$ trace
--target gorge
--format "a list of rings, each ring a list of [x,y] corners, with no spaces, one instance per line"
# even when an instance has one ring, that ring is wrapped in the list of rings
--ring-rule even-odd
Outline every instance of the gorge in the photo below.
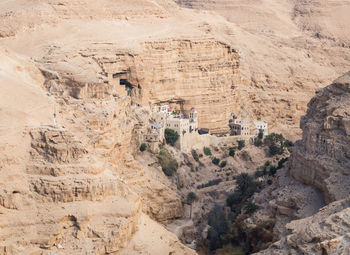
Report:
[[[350,62],[349,1],[286,1],[264,0],[260,1],[122,0],[79,1],[59,0],[17,0],[0,2],[0,254],[235,254],[349,254],[349,249],[350,91]],[[178,105],[185,114],[195,109],[198,114],[198,129],[208,130],[212,137],[208,143],[185,151],[166,143],[164,139],[151,148],[148,139],[153,123],[152,107],[162,104]],[[264,121],[268,123],[270,136],[236,136],[229,131],[233,116],[241,118],[243,122]],[[217,204],[228,221],[225,234],[229,239],[210,249],[210,233],[214,227],[207,221]],[[250,176],[257,187],[243,196],[239,203],[228,205],[227,200],[237,189],[242,174]],[[234,233],[236,227],[246,229],[246,235]],[[169,165],[176,169],[170,174],[163,170]],[[247,203],[255,206],[248,214]]]

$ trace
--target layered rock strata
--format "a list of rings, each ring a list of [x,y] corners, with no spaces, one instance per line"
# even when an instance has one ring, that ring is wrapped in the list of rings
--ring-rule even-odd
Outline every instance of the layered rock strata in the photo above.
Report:
[[[273,185],[255,197],[255,201],[264,209],[253,217],[255,222],[261,221],[264,217],[268,218],[273,216],[277,219],[274,231],[276,242],[266,250],[258,254],[346,254],[350,252],[349,248],[350,240],[349,235],[350,217],[349,189],[350,159],[349,155],[350,141],[349,123],[350,109],[350,71],[328,86],[316,93],[315,97],[309,102],[307,114],[301,119],[301,127],[303,131],[303,139],[297,142],[290,159],[285,169],[279,173]],[[323,198],[328,205],[324,206]],[[271,200],[267,205],[266,200]]]
[[[234,99],[238,105],[236,113],[244,117],[262,119],[268,122],[271,131],[282,132],[294,139],[300,138],[294,134],[302,135],[299,127],[300,117],[305,113],[307,104],[317,90],[328,84],[350,69],[349,60],[350,33],[348,24],[350,20],[350,6],[349,1],[296,0],[290,1],[266,0],[176,0],[180,5],[188,8],[213,11],[223,16],[231,25],[222,30],[221,34],[234,39],[235,48],[241,56],[240,67],[240,72],[242,79],[239,96]]]
[[[186,113],[194,106],[199,114],[199,126],[211,129],[213,133],[228,132],[227,124],[232,112],[237,108],[234,97],[238,96],[237,87],[240,82],[239,67],[239,55],[232,45],[221,37],[217,39],[208,30],[202,15],[182,10],[171,1],[160,2],[144,1],[136,5],[145,7],[143,15],[139,14],[140,8],[134,9],[133,3],[120,0],[115,3],[107,0],[99,6],[91,2],[83,4],[84,0],[78,3],[55,1],[39,1],[18,9],[8,4],[9,12],[0,17],[1,22],[9,25],[2,27],[3,44],[17,51],[21,51],[21,41],[29,35],[33,44],[26,46],[34,49],[28,54],[39,63],[49,79],[46,84],[50,92],[58,94],[66,93],[76,98],[104,98],[111,94],[118,95],[128,95],[126,89],[132,91],[133,100],[145,106],[155,103],[170,101],[176,102]],[[78,17],[74,15],[80,3],[87,7]],[[63,35],[62,31],[74,27],[76,31]],[[20,20],[24,29],[20,29],[15,20]],[[42,13],[47,14],[47,20],[43,20]],[[101,16],[101,10],[106,10],[106,15]],[[174,27],[187,27],[183,31]],[[35,31],[46,29],[39,34]],[[52,33],[47,30],[58,32]]]
[[[182,216],[182,207],[180,199],[159,169],[160,178],[154,178],[136,163],[132,155],[138,147],[139,138],[135,133],[142,136],[147,130],[148,110],[132,104],[130,97],[114,97],[108,94],[100,99],[93,96],[87,96],[83,99],[77,99],[71,96],[64,83],[56,83],[58,89],[54,92],[46,92],[47,84],[53,80],[50,72],[43,72],[44,77],[29,59],[25,66],[20,63],[21,58],[4,50],[1,54],[2,67],[6,70],[1,70],[1,83],[7,93],[1,95],[5,106],[0,113],[4,124],[8,124],[11,129],[4,130],[5,126],[1,126],[0,141],[2,152],[0,156],[0,187],[0,254],[109,254],[121,252],[128,254],[139,252],[147,253],[158,247],[161,253],[194,254],[194,252],[181,244],[178,239],[156,223],[154,219],[165,222]],[[142,247],[129,243],[144,232],[144,226],[140,226],[146,217],[148,230],[161,229],[163,241],[157,246],[150,245],[154,240],[147,240]],[[93,85],[88,95],[94,95],[99,88]],[[17,106],[16,95],[22,99],[22,108]],[[47,111],[41,114],[37,112],[38,105]],[[35,94],[36,104],[32,104],[31,99]],[[148,218],[143,214],[148,213],[153,219]],[[13,91],[11,86],[20,89]]]
[[[307,114],[301,120],[301,127],[303,130],[303,136],[302,140],[298,141],[292,155],[291,162],[289,167],[291,176],[297,180],[320,189],[324,193],[325,199],[328,202],[346,198],[350,192],[350,127],[350,71],[343,76],[334,81],[333,84],[318,92],[314,98],[309,102]]]

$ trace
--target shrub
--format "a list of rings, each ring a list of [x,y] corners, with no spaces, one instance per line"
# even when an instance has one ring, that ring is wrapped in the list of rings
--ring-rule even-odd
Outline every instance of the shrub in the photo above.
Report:
[[[141,152],[145,151],[147,147],[148,146],[144,143],[143,142],[140,146],[140,148],[139,148]]]
[[[199,161],[199,157],[196,151],[194,150],[192,150],[191,153],[194,159],[194,160],[198,162]]]
[[[287,151],[291,152],[293,147],[294,147],[294,143],[288,140],[287,139],[284,143],[284,146],[289,150]]]
[[[258,208],[258,207],[253,201],[249,201],[245,204],[244,209],[247,214],[249,214],[254,213]]]
[[[277,170],[278,169],[274,166],[271,166],[269,171],[269,175],[272,176],[274,176],[276,174]]]
[[[281,158],[283,159],[279,160],[278,164],[277,169],[281,169],[284,165],[284,163],[288,161],[288,158]]]
[[[274,143],[270,145],[269,148],[269,153],[273,156],[279,154],[279,155],[283,154],[283,147],[278,145]]]
[[[203,150],[204,154],[208,156],[212,155],[210,148],[206,147],[204,147]]]
[[[174,146],[179,137],[179,134],[175,131],[171,129],[167,129],[169,128],[165,129],[165,136],[166,142],[172,146]]]
[[[230,148],[229,151],[229,156],[234,157],[235,155],[235,150],[232,148]]]
[[[283,143],[285,139],[284,138],[282,134],[271,133],[270,135],[269,133],[269,135],[265,137],[264,142],[267,146],[269,146],[274,143],[281,143],[281,142]]]
[[[218,184],[223,181],[221,180],[223,179],[218,178],[220,179],[217,179],[211,180],[204,184],[197,185],[197,189],[201,189],[207,187],[213,186]]]
[[[291,141],[287,140],[285,140],[284,145],[287,147],[293,147],[294,145],[295,144]]]
[[[245,141],[243,140],[238,140],[238,150],[240,150],[245,147]]]
[[[259,132],[258,137],[258,139],[262,140],[262,139],[264,135],[264,133],[263,132]]]
[[[166,149],[162,148],[159,154],[158,158],[159,164],[160,164],[165,175],[170,176],[172,176],[176,171],[178,167],[178,163],[177,162]]]
[[[227,165],[227,161],[223,161],[220,163],[220,167],[223,168]]]
[[[214,159],[212,161],[213,164],[218,165],[220,161],[218,158],[214,157]]]
[[[264,175],[263,171],[259,170],[256,170],[254,174],[254,177],[257,178],[262,177]]]
[[[257,148],[258,147],[262,146],[263,142],[262,139],[261,139],[257,137],[255,137],[254,140],[254,144]]]

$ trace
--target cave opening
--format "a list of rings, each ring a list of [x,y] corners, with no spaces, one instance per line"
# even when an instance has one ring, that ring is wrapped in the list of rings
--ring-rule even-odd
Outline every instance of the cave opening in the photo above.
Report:
[[[125,90],[127,91],[127,95],[130,96],[132,95],[132,91],[134,87],[127,79],[120,79],[120,84],[121,86],[125,86]]]

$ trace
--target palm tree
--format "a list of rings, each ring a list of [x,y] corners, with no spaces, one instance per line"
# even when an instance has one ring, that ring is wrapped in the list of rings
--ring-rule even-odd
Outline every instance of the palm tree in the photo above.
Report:
[[[190,210],[190,219],[192,219],[192,205],[193,203],[197,198],[196,194],[193,192],[189,192],[187,196],[187,203],[191,205]]]
[[[258,208],[258,207],[253,201],[249,201],[245,204],[244,209],[247,214],[251,214],[255,212]]]
[[[239,190],[243,192],[246,191],[253,181],[251,176],[248,176],[250,175],[246,173],[242,173],[236,177],[236,182],[238,186]]]

